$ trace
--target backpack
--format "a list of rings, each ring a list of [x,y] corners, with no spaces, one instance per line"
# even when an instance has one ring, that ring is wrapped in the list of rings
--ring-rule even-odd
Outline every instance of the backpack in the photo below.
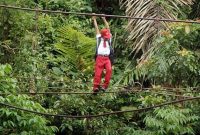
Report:
[[[110,48],[110,53],[109,58],[111,62],[111,65],[115,64],[114,63],[114,49],[112,47],[110,40],[106,39],[106,42],[107,40]],[[97,53],[99,46],[101,42],[101,37],[98,38],[98,43],[96,47],[95,57],[95,61],[96,61]]]

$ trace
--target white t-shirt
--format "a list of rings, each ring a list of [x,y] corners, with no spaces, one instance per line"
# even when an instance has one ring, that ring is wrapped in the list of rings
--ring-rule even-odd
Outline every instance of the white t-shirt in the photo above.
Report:
[[[101,40],[100,45],[99,43],[99,47],[98,48],[99,38],[100,37],[101,37],[101,34],[97,34],[96,37],[97,41],[97,45],[98,49],[97,47],[98,51],[97,49],[97,54],[102,55],[109,55],[110,53],[110,49],[108,41],[106,41],[106,47],[102,46],[104,45],[104,39],[102,38],[100,38]],[[111,42],[111,37],[110,39],[110,44]]]

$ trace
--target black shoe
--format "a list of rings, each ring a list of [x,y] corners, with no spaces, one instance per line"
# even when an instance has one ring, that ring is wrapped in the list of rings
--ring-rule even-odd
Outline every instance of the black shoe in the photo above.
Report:
[[[94,95],[98,95],[97,94],[99,91],[99,89],[97,88],[95,89],[94,89],[92,94]]]
[[[100,90],[103,92],[106,92],[106,89],[102,87]]]

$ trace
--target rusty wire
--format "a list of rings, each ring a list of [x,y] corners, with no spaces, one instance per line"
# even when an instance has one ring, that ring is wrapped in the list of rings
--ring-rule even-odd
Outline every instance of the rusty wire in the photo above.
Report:
[[[136,87],[118,86],[112,86],[105,92],[104,92],[105,94],[114,93],[140,93],[145,92],[143,93],[154,92],[167,92],[167,93],[171,92],[175,93],[173,95],[178,97],[176,93],[182,94],[191,93],[200,93],[199,88],[200,87],[195,87],[177,88],[167,87],[149,88]],[[53,91],[39,92],[21,92],[17,94],[30,94],[37,95],[54,94],[66,94],[85,95],[92,94],[92,92],[81,92],[76,88],[71,88],[64,86],[37,86],[38,89],[47,89],[62,90],[72,90],[69,92],[57,92]],[[1,80],[0,82],[20,83],[28,84],[28,82],[16,82],[11,81]],[[122,90],[111,91],[109,90],[115,89],[117,88]],[[192,91],[185,91],[183,90],[187,90],[188,89]],[[4,95],[4,93],[0,93],[0,95]]]
[[[48,117],[59,117],[75,119],[92,118],[102,117],[105,116],[121,114],[131,112],[140,112],[150,110],[155,108],[162,107],[168,105],[170,105],[184,102],[189,101],[195,100],[199,100],[200,98],[200,96],[196,97],[194,97],[178,100],[176,100],[155,105],[148,107],[136,109],[132,110],[120,111],[109,112],[100,114],[92,115],[85,115],[77,116],[61,114],[52,114],[40,112],[35,111],[15,106],[5,103],[0,102],[0,105],[10,108],[17,109],[15,110],[20,110],[25,112],[34,113],[32,114],[42,115]]]
[[[121,90],[119,91],[113,91],[99,92],[98,94],[102,95],[103,94],[135,94],[148,93],[166,96],[179,97],[185,98],[189,98],[192,96],[187,96],[179,94],[171,93],[174,91],[152,91],[136,90]],[[57,92],[47,91],[45,92],[37,92],[33,93],[27,92],[9,93],[0,93],[0,95],[5,95],[3,96],[11,94],[14,95],[91,95],[94,93],[92,92],[74,92],[76,91],[68,92]],[[183,94],[185,94],[184,92]]]
[[[67,15],[71,14],[76,15],[93,16],[108,17],[119,18],[134,19],[139,20],[156,21],[171,22],[178,22],[191,23],[200,24],[200,22],[196,21],[183,20],[173,19],[157,18],[153,18],[137,17],[126,16],[118,15],[111,15],[101,14],[87,13],[71,12],[60,11],[46,10],[39,9],[25,8],[19,7],[8,5],[0,5],[1,8],[6,8],[18,10],[30,11],[34,11],[35,13],[35,11],[44,13],[48,13],[61,14]]]

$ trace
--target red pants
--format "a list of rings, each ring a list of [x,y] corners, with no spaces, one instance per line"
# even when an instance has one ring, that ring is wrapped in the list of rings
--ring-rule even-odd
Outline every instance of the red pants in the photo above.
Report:
[[[105,89],[107,89],[111,78],[112,70],[111,63],[109,57],[97,56],[95,66],[95,74],[93,84],[93,90],[99,88],[99,86],[101,82],[101,78],[103,70],[106,69],[105,79],[104,83],[102,87]]]

